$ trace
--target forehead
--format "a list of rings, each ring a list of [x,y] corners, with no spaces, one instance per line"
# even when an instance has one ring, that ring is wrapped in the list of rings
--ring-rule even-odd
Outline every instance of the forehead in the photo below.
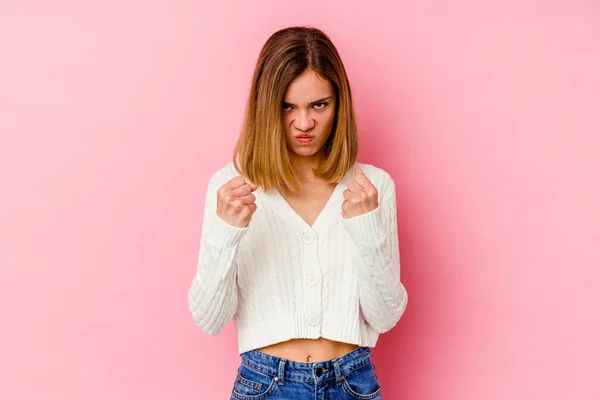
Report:
[[[329,96],[333,94],[333,87],[327,79],[323,78],[311,70],[307,70],[297,77],[291,82],[286,90],[284,97],[284,101],[295,103],[308,103],[317,99],[320,98]]]

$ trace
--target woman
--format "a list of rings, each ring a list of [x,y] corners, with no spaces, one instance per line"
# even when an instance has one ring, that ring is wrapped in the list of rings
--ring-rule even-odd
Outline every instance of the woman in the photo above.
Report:
[[[380,387],[369,349],[375,346],[378,336],[394,327],[405,310],[408,296],[401,282],[397,230],[395,185],[389,174],[377,167],[356,162],[358,140],[349,82],[338,52],[328,37],[316,28],[294,27],[277,31],[266,41],[257,62],[242,131],[231,162],[214,173],[208,183],[197,270],[188,295],[190,309],[197,325],[209,335],[215,335],[233,317],[238,333],[238,351],[242,359],[232,391],[232,399],[381,399]]]

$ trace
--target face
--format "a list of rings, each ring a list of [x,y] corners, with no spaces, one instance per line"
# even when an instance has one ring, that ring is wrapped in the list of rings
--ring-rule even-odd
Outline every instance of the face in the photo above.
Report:
[[[282,118],[287,146],[291,156],[309,157],[322,155],[321,151],[332,131],[335,115],[336,100],[334,88],[330,82],[310,70],[306,70],[289,84],[284,96],[282,107]]]

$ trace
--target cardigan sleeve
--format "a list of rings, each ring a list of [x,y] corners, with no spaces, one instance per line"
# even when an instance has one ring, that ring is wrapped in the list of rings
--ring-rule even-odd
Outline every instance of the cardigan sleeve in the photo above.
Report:
[[[407,293],[400,279],[400,261],[397,226],[396,194],[394,181],[387,172],[383,171],[383,178],[379,188],[379,207],[365,214],[343,220],[344,225],[357,249],[353,260],[359,283],[359,301],[360,309],[367,323],[378,333],[384,333],[395,326],[404,312],[407,305]]]
[[[216,212],[217,190],[228,180],[218,172],[209,179],[205,202],[201,236],[198,256],[197,269],[188,291],[188,302],[190,311],[197,326],[209,335],[216,335],[236,313],[238,299],[236,278],[237,280],[236,254],[240,241],[248,228],[237,228],[227,223],[217,216]]]

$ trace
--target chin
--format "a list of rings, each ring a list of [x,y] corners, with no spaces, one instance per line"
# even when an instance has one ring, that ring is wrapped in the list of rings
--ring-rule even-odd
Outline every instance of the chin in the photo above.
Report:
[[[293,151],[293,153],[295,156],[302,157],[309,157],[313,156],[318,153],[316,152],[310,151]]]
[[[292,150],[296,155],[301,156],[314,156],[318,154],[322,149],[322,147],[318,147],[313,145],[309,146],[302,146],[296,147]]]

